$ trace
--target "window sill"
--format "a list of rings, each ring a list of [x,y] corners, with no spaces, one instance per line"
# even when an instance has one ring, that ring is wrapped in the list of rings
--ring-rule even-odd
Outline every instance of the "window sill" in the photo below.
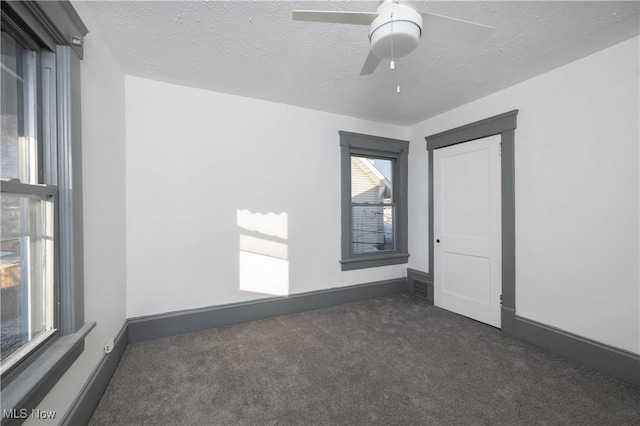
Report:
[[[26,418],[19,418],[21,409],[26,409],[29,417],[32,411],[84,350],[84,339],[97,323],[93,322],[84,324],[76,333],[59,337],[43,352],[39,354],[35,360],[16,376],[7,386],[2,389],[2,425],[21,424]],[[14,410],[15,418],[4,417],[9,410]]]
[[[342,271],[346,271],[391,265],[408,263],[409,253],[394,253],[392,254],[385,254],[364,256],[355,258],[340,260]]]

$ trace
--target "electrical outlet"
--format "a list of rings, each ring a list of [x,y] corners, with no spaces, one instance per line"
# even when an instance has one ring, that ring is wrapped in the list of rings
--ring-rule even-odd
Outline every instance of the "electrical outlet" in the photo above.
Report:
[[[114,340],[111,338],[107,340],[104,345],[104,351],[107,355],[108,354],[113,351],[114,345]]]

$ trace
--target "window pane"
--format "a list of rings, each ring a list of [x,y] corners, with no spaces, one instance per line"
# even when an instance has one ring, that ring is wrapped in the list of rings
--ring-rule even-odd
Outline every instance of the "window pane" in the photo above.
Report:
[[[352,254],[358,254],[389,250],[394,250],[394,235],[392,197],[392,181],[394,160],[356,156],[351,156],[351,191],[352,213]]]
[[[23,48],[6,32],[1,32],[1,86],[0,121],[1,130],[0,178],[7,179],[18,179],[24,183],[37,183],[36,122],[36,112],[35,108],[36,92],[35,80],[36,52],[30,51]]]
[[[386,200],[391,203],[392,195],[392,178],[393,160],[385,159],[369,158],[358,156],[351,156],[351,197],[353,203],[381,203]]]
[[[393,223],[394,223],[394,207],[390,205],[383,206],[352,205],[352,254],[359,254],[391,250],[395,250],[395,243]]]
[[[54,247],[53,242],[53,203],[43,199],[39,196],[2,193],[0,200],[1,221],[0,250],[1,333],[0,338],[1,347],[0,356],[2,368],[20,356],[20,348],[29,349],[38,339],[52,330],[54,325],[53,268]]]

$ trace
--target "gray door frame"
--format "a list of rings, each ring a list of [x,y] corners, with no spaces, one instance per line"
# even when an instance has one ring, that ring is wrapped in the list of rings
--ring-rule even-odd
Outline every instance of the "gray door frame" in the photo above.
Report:
[[[501,331],[514,336],[515,307],[515,212],[514,155],[515,130],[517,126],[517,118],[518,110],[513,110],[508,112],[452,129],[425,137],[427,143],[429,175],[428,179],[429,205],[429,271],[435,284],[434,257],[434,214],[433,171],[433,151],[436,149],[467,142],[495,135],[501,135],[501,185],[502,259]]]

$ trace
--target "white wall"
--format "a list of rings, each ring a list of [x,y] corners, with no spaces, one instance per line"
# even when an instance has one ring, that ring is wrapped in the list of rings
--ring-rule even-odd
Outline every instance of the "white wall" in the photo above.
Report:
[[[85,338],[85,348],[82,354],[39,405],[40,409],[57,411],[57,421],[62,418],[103,356],[103,346],[108,337],[114,337],[124,325],[125,318],[125,176],[124,75],[115,61],[109,48],[99,35],[97,27],[86,13],[83,4],[74,2],[74,6],[91,32],[87,35],[84,49],[85,57],[81,63],[83,174],[85,301],[85,322],[97,322],[96,328]],[[42,424],[33,419],[24,424]]]
[[[518,315],[623,349],[640,354],[639,269],[639,95],[639,41],[637,37],[416,125],[409,130],[411,139],[409,194],[410,267],[426,271],[428,267],[428,215],[427,192],[428,167],[425,136],[519,108],[515,145],[516,237],[516,311]]]
[[[340,155],[338,131],[342,130],[403,139],[408,137],[406,128],[376,123],[289,106],[126,76],[127,143],[126,147],[127,257],[127,316],[131,317],[235,302],[281,294],[291,294],[406,276],[406,264],[344,273],[340,271]]]

